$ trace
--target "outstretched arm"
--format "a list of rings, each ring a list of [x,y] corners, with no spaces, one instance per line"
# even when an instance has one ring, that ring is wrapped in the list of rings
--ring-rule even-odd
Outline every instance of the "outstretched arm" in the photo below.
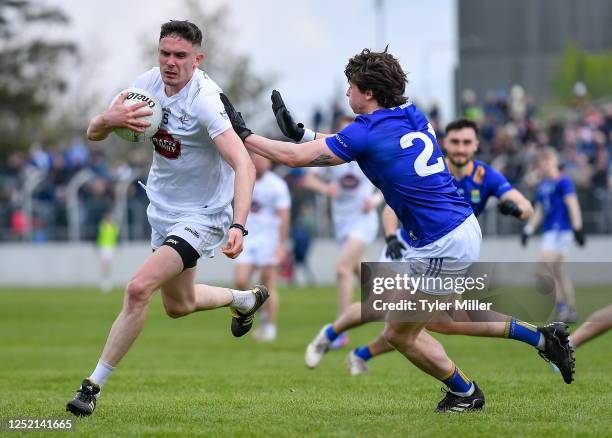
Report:
[[[290,167],[313,167],[332,166],[346,163],[330,151],[324,139],[320,139],[308,142],[303,144],[298,147],[293,143],[268,139],[259,135],[251,134],[244,141],[246,148],[251,151],[268,158],[276,162],[284,164]]]
[[[240,112],[237,112],[227,97],[221,93],[221,100],[223,103],[229,119],[235,131],[243,141],[247,149],[258,154],[270,159],[275,162],[284,164],[290,167],[307,167],[330,166],[346,163],[330,151],[324,139],[320,139],[308,142],[303,144],[298,147],[293,143],[281,141],[273,140],[257,135],[253,134],[251,130],[247,128]]]

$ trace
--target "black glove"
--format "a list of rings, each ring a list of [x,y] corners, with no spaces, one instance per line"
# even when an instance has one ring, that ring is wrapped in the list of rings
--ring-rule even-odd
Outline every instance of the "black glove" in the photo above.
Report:
[[[518,218],[522,215],[522,211],[516,204],[516,203],[510,200],[505,200],[498,203],[498,209],[501,214],[506,215],[510,215]]]
[[[521,245],[526,248],[530,235],[523,230],[521,233]]]
[[[574,232],[574,238],[576,243],[581,247],[583,247],[585,245],[586,241],[584,231],[581,229],[580,229],[572,231]]]
[[[304,125],[301,123],[296,123],[291,114],[287,109],[281,95],[277,90],[273,90],[271,97],[272,103],[272,110],[276,118],[277,123],[283,135],[299,143],[303,139],[305,132]]]
[[[386,237],[387,248],[386,246],[386,256],[392,260],[401,260],[403,256],[403,252],[406,248],[404,244],[400,242],[396,235],[390,235]]]
[[[225,108],[225,110],[233,128],[243,142],[250,135],[254,133],[246,127],[246,124],[240,112],[237,112],[230,101],[224,93],[220,93],[220,98]]]

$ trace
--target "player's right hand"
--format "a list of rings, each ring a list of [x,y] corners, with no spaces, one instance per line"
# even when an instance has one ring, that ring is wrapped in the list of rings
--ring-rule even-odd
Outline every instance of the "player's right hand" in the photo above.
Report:
[[[304,125],[301,123],[296,123],[288,109],[286,107],[281,95],[277,90],[273,90],[271,97],[272,103],[272,109],[280,129],[283,135],[297,142],[302,141],[305,133]]]
[[[385,255],[392,260],[401,260],[403,256],[403,252],[406,248],[404,244],[397,238],[397,236],[392,234],[386,237],[387,246]]]
[[[511,200],[507,199],[499,202],[498,207],[499,212],[504,215],[510,215],[515,217],[519,219],[524,212],[518,207],[516,203]]]
[[[110,129],[121,128],[127,128],[140,133],[144,133],[146,127],[150,126],[150,122],[140,119],[142,117],[152,115],[152,110],[142,108],[148,105],[146,102],[140,102],[127,106],[123,104],[129,94],[127,92],[121,94],[109,108],[102,114],[106,127]]]
[[[220,98],[224,106],[227,115],[231,123],[234,130],[241,139],[244,142],[247,137],[253,133],[247,126],[240,112],[237,112],[231,102],[224,93],[220,93]]]
[[[236,228],[230,228],[228,232],[228,239],[226,245],[222,248],[222,252],[229,258],[234,259],[242,252],[243,248],[243,241],[244,237],[242,231]]]

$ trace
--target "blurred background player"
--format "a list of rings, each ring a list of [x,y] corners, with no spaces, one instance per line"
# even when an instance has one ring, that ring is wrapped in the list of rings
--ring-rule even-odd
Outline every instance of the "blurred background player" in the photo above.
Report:
[[[570,177],[560,172],[557,152],[551,147],[544,149],[540,154],[538,162],[538,169],[543,179],[537,189],[537,196],[534,215],[524,227],[521,240],[524,247],[527,243],[529,238],[542,223],[542,237],[538,268],[538,276],[543,286],[547,290],[554,289],[556,303],[554,320],[562,321],[570,323],[576,322],[578,317],[575,304],[575,293],[571,279],[563,265],[571,244],[572,234],[578,246],[584,246],[585,240],[581,211],[574,184]]]
[[[103,216],[98,228],[97,244],[100,260],[101,275],[100,279],[99,288],[102,292],[107,292],[111,290],[113,286],[112,273],[112,268],[113,260],[119,237],[120,232],[119,227],[114,220],[112,211],[106,211]]]
[[[286,248],[289,230],[291,198],[286,182],[280,177],[270,170],[271,162],[266,158],[256,154],[251,154],[251,158],[254,164],[256,172],[256,178],[247,225],[249,232],[249,238],[244,246],[244,250],[236,260],[235,280],[237,289],[242,290],[247,289],[255,269],[260,269],[261,283],[265,285],[269,292],[269,297],[260,312],[260,323],[252,335],[257,339],[263,341],[273,341],[277,334],[277,323],[279,303],[279,296],[277,284],[279,264],[287,257]]]
[[[366,247],[375,241],[379,228],[377,208],[383,201],[382,196],[371,183],[363,173],[356,162],[350,162],[342,165],[326,168],[309,168],[302,181],[304,187],[314,190],[330,197],[332,202],[331,207],[335,238],[340,243],[341,248],[336,265],[337,287],[337,316],[341,315],[354,300],[354,278],[361,279],[361,264],[364,260]],[[346,333],[342,333],[331,343],[331,349],[340,348],[348,344],[349,340]],[[343,117],[338,125],[341,130],[355,120],[350,117]]]
[[[146,187],[149,203],[147,214],[151,227],[151,246],[153,250],[126,286],[123,306],[112,327],[99,360],[91,375],[83,380],[73,399],[66,406],[66,410],[78,416],[90,416],[96,407],[101,390],[121,360],[125,356],[144,327],[153,294],[160,288],[163,306],[169,317],[178,318],[200,311],[229,306],[232,315],[230,328],[233,335],[240,338],[252,328],[254,314],[268,297],[267,289],[261,285],[245,291],[195,283],[196,268],[199,257],[213,257],[216,249],[226,241],[222,251],[228,258],[235,258],[243,250],[243,238],[248,234],[244,226],[248,215],[255,178],[255,169],[240,139],[233,130],[220,99],[221,88],[198,67],[204,59],[202,48],[202,33],[196,25],[187,21],[169,21],[161,26],[158,44],[158,66],[139,76],[131,86],[153,93],[165,110],[161,127],[151,140],[155,149]],[[108,109],[91,120],[87,130],[88,140],[103,141],[116,127],[124,127],[141,133],[150,123],[140,118],[151,114],[145,102],[124,106],[125,92]]]

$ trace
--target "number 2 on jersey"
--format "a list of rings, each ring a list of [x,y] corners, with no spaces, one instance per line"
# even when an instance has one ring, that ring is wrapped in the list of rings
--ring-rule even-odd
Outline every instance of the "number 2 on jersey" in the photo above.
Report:
[[[442,157],[438,157],[436,163],[429,165],[427,164],[434,152],[434,145],[432,139],[427,134],[420,132],[412,132],[405,135],[400,139],[400,144],[403,149],[414,146],[414,140],[416,139],[420,140],[424,143],[424,147],[421,153],[417,157],[414,163],[414,167],[417,174],[422,177],[428,176],[437,173],[441,172],[446,168]],[[433,128],[428,130],[435,137],[435,133],[433,133]]]

